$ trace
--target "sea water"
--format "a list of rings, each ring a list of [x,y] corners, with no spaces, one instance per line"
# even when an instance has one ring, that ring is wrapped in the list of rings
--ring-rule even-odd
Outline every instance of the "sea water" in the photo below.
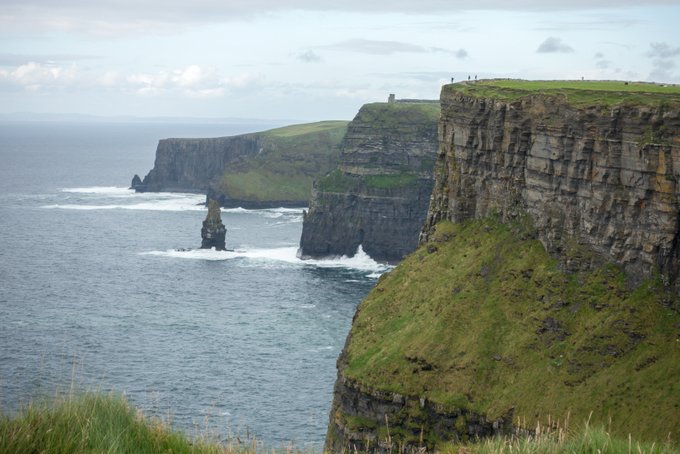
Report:
[[[9,414],[34,399],[75,387],[123,393],[148,415],[159,416],[190,436],[209,435],[221,439],[252,436],[271,448],[292,442],[300,448],[320,449],[323,443],[336,373],[335,361],[343,345],[356,307],[385,269],[360,251],[355,257],[301,262],[296,256],[301,229],[303,207],[259,210],[223,209],[229,251],[200,250],[200,228],[206,212],[201,194],[157,193],[137,194],[127,188],[132,175],[151,169],[158,138],[222,136],[264,128],[260,125],[13,123],[0,123],[0,410]]]

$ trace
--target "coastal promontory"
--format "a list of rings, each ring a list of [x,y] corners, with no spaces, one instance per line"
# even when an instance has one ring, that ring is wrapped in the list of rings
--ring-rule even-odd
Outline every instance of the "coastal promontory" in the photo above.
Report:
[[[301,257],[354,256],[359,246],[376,261],[398,261],[415,249],[426,214],[433,183],[432,173],[437,147],[437,123],[439,116],[439,103],[435,101],[402,100],[385,103],[375,103],[364,105],[349,125],[343,142],[339,165],[333,172],[315,182],[308,211],[304,217],[300,248]]]
[[[576,428],[588,422],[615,436],[656,440],[677,439],[680,422],[680,299],[678,294],[680,139],[680,90],[676,87],[618,82],[534,82],[502,80],[445,85],[441,94],[441,115],[434,189],[419,248],[383,277],[358,309],[340,359],[325,448],[335,453],[349,448],[364,452],[421,452],[494,435],[531,435],[536,429],[567,420]]]
[[[308,206],[312,181],[326,174],[336,167],[340,153],[340,143],[345,133],[347,121],[325,121],[315,123],[294,125],[261,132],[228,137],[191,139],[164,139],[159,141],[154,167],[143,179],[134,178],[131,187],[139,192],[190,192],[207,193],[207,199],[214,199],[223,207],[261,208],[287,206]]]

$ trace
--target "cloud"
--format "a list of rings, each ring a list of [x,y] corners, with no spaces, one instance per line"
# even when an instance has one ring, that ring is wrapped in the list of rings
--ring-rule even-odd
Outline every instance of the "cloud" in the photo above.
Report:
[[[611,67],[612,63],[611,61],[607,60],[602,52],[597,52],[594,57],[595,59],[595,64],[598,69],[607,69]]]
[[[229,22],[294,11],[381,13],[403,13],[410,14],[454,12],[477,10],[526,11],[598,10],[604,8],[623,8],[627,6],[639,6],[639,0],[557,0],[553,1],[537,0],[521,0],[513,3],[503,0],[480,0],[473,2],[466,0],[423,0],[416,2],[409,0],[349,0],[335,1],[313,0],[250,0],[196,0],[189,2],[185,0],[109,0],[105,1],[77,0],[3,0],[0,18],[0,29],[22,31],[29,29],[72,31],[96,35],[140,34],[152,32],[171,33],[180,28],[201,24]],[[677,0],[648,0],[645,6],[660,5],[675,5]]]
[[[647,57],[652,59],[652,69],[649,75],[648,79],[652,81],[663,82],[677,81],[680,76],[672,73],[677,64],[672,60],[680,55],[680,47],[673,47],[664,42],[652,42],[650,45],[650,49],[646,54]]]
[[[63,62],[74,62],[78,61],[98,59],[103,57],[91,55],[65,54],[17,54],[5,53],[0,55],[0,66],[16,66],[29,63],[52,64]]]
[[[321,61],[322,60],[320,56],[313,51],[312,50],[308,50],[299,54],[298,54],[297,58],[302,61],[306,63],[317,63]]]
[[[553,37],[549,37],[540,44],[536,51],[538,53],[568,53],[573,52],[573,48],[566,44],[562,42],[560,38]]]
[[[663,59],[675,57],[680,55],[680,47],[673,48],[668,44],[664,42],[654,42],[650,44],[651,49],[647,52],[647,56],[653,58],[661,58]]]
[[[155,96],[176,93],[192,98],[222,97],[227,94],[248,91],[261,84],[261,78],[247,73],[226,77],[219,74],[213,69],[206,69],[196,65],[191,65],[186,67],[169,71],[160,71],[156,73],[146,73],[132,74],[125,79],[126,85],[134,90],[138,94],[144,96]]]
[[[637,19],[632,19],[628,17],[619,17],[609,14],[595,13],[585,14],[582,20],[576,21],[569,21],[551,20],[543,22],[545,25],[535,27],[534,30],[541,31],[565,31],[569,32],[578,31],[591,31],[618,30],[632,27],[643,22]]]
[[[676,66],[674,62],[670,60],[657,59],[653,61],[653,67],[651,72],[649,76],[649,80],[657,82],[668,82],[677,80],[678,76],[674,75],[672,71]]]
[[[467,51],[464,49],[462,48],[454,52],[454,55],[459,59],[464,59],[468,57],[469,55]]]
[[[456,54],[461,51],[466,54],[462,57],[457,58],[463,58],[468,54],[462,49],[456,52],[451,51],[443,48],[435,47],[426,47],[414,44],[396,41],[366,40],[368,39],[351,39],[337,43],[318,47],[335,50],[341,50],[372,55],[391,55],[397,53],[449,53]]]
[[[0,70],[0,85],[11,89],[22,88],[28,91],[38,91],[45,87],[60,88],[64,88],[74,86],[78,80],[78,74],[75,66],[61,67],[33,62],[20,65],[13,69],[7,70]]]
[[[83,70],[74,64],[67,66],[48,65],[33,62],[10,69],[0,69],[0,90],[11,91],[21,90],[33,92],[50,92],[67,90],[84,92],[103,89],[127,93],[131,92],[141,96],[177,95],[190,98],[211,98],[247,92],[261,88],[265,84],[261,76],[244,73],[228,76],[220,74],[214,69],[193,65],[168,71],[161,71],[150,73],[138,73],[126,74],[116,71],[96,72]]]

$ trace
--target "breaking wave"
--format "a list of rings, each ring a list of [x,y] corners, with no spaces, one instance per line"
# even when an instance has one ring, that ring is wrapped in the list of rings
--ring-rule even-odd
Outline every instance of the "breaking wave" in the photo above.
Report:
[[[298,247],[286,247],[266,249],[251,249],[228,251],[217,251],[213,249],[176,249],[164,251],[152,251],[140,253],[146,255],[185,259],[216,261],[223,261],[239,259],[246,260],[252,264],[259,262],[264,264],[269,263],[289,264],[302,267],[307,266],[322,268],[344,268],[371,273],[367,277],[376,278],[393,267],[375,261],[363,251],[363,247],[359,246],[356,254],[352,257],[343,256],[338,258],[301,260],[297,255]]]
[[[206,195],[190,193],[152,192],[138,193],[126,187],[106,186],[61,188],[59,200],[55,203],[41,206],[42,208],[51,209],[78,210],[135,210],[158,211],[202,211],[206,209],[204,205]],[[222,209],[222,214],[250,214],[278,220],[277,223],[284,224],[301,222],[303,207],[298,208],[245,209],[241,207]]]

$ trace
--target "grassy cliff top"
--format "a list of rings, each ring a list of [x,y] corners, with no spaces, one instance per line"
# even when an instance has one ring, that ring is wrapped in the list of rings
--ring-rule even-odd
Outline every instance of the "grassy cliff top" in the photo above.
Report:
[[[439,119],[440,111],[440,107],[439,103],[414,102],[396,102],[394,103],[371,103],[363,105],[355,117],[352,123],[369,123],[375,127],[388,128],[399,125],[408,124],[417,124],[436,125]]]
[[[347,128],[348,121],[324,121],[314,123],[293,125],[258,133],[262,141],[262,151],[256,155],[228,168],[214,189],[230,198],[256,202],[279,201],[290,201],[303,202],[309,199],[313,180],[328,173],[337,165],[340,154],[340,145]]]
[[[611,265],[586,273],[565,274],[537,240],[532,239],[530,226],[506,225],[489,219],[457,224],[443,222],[436,226],[435,240],[419,248],[379,282],[359,308],[341,370],[346,377],[372,389],[412,396],[421,396],[452,410],[463,407],[496,419],[514,407],[514,414],[532,427],[537,419],[564,418],[569,412],[573,421],[583,421],[593,412],[593,421],[607,425],[610,417],[612,432],[625,436],[630,433],[653,438],[665,438],[670,431],[675,439],[680,422],[680,313],[677,297],[666,293],[659,281],[648,281],[636,289],[628,289],[623,273]]]
[[[663,104],[668,105],[680,106],[680,85],[659,84],[617,81],[532,81],[509,79],[494,79],[475,82],[465,82],[445,85],[442,89],[443,93],[462,93],[474,96],[494,98],[506,101],[516,101],[525,96],[539,94],[564,97],[569,103],[579,107],[598,105],[610,106],[622,104],[627,105],[635,105],[654,106]]]
[[[282,138],[289,137],[297,137],[309,134],[320,133],[326,132],[330,134],[338,134],[341,136],[344,134],[348,121],[339,121],[323,121],[312,123],[291,125],[270,130],[259,133],[264,136],[273,138],[276,137]]]

